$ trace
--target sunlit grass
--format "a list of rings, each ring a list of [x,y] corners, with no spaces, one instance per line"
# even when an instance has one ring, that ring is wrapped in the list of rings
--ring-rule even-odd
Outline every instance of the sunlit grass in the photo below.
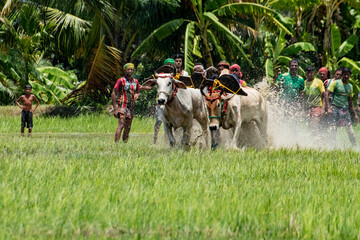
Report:
[[[33,133],[103,133],[101,134],[115,133],[117,127],[118,121],[113,115],[104,113],[100,114],[94,114],[85,114],[72,118],[67,118],[56,116],[49,117],[44,115],[35,114],[33,120],[34,124]],[[0,133],[13,133],[20,132],[21,120],[20,110],[8,107],[4,109],[12,109],[12,111],[5,111],[0,108],[0,112],[4,112],[2,116],[0,113]],[[132,124],[132,132],[145,133],[151,133],[156,119],[150,118],[135,117]]]
[[[177,148],[172,149],[163,143],[152,145],[152,135],[153,119],[135,119],[129,143],[114,144],[113,134],[116,128],[116,119],[109,114],[93,115],[66,119],[38,117],[35,124],[38,133],[30,138],[18,136],[19,117],[3,117],[0,121],[2,134],[0,134],[0,238],[67,238],[146,238],[217,239],[222,238],[269,239],[356,239],[360,237],[360,158],[359,153],[351,151],[324,151],[295,149],[228,151],[221,149],[214,151],[193,148],[188,151]]]

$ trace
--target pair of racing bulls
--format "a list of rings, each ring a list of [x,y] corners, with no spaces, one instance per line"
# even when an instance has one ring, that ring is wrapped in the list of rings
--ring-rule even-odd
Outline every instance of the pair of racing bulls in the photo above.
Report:
[[[186,146],[190,145],[191,130],[193,125],[193,118],[198,121],[202,129],[202,137],[204,137],[207,147],[209,143],[208,131],[210,128],[211,136],[211,147],[215,149],[218,144],[216,136],[221,126],[224,129],[231,129],[233,134],[229,148],[238,148],[242,132],[253,135],[259,135],[264,146],[267,142],[267,122],[268,118],[267,113],[266,103],[261,94],[256,90],[249,87],[241,88],[235,78],[229,74],[224,74],[219,77],[218,84],[222,81],[225,85],[220,84],[221,87],[216,87],[213,80],[205,79],[201,76],[201,82],[197,84],[191,83],[187,83],[187,81],[175,80],[173,76],[173,70],[168,66],[163,66],[156,71],[155,78],[147,81],[142,85],[146,86],[157,87],[157,103],[162,111],[164,125],[164,129],[169,139],[171,147],[175,145],[175,140],[172,129],[183,128],[183,133],[182,144]],[[249,131],[243,128],[249,128],[253,128]],[[251,125],[250,123],[256,123]]]

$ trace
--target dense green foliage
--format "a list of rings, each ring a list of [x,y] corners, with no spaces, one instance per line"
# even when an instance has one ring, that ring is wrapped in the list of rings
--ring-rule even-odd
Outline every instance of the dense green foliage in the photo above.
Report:
[[[205,66],[215,65],[218,61],[226,59],[231,63],[239,63],[243,70],[244,78],[248,83],[253,84],[266,76],[270,82],[280,72],[286,71],[288,60],[294,57],[299,58],[301,66],[313,65],[317,67],[326,66],[333,71],[339,66],[347,66],[352,68],[354,72],[353,80],[358,86],[360,53],[359,39],[360,16],[359,18],[360,0],[309,1],[299,0],[275,0],[239,1],[227,0],[216,1],[210,0],[139,0],[134,1],[96,0],[34,1],[4,0],[0,2],[0,18],[0,105],[9,104],[21,93],[24,86],[28,82],[34,86],[35,93],[43,103],[93,105],[108,103],[111,90],[116,80],[122,73],[122,64],[131,60],[138,66],[136,74],[141,80],[151,75],[164,59],[176,53],[183,53],[185,57],[185,68],[190,71],[194,62],[202,62]],[[43,67],[53,67],[57,76],[42,73]],[[148,97],[154,98],[154,94],[145,93],[141,101],[146,102]]]
[[[33,138],[20,137],[19,128],[20,120],[14,108],[1,108],[0,121],[0,238],[27,238],[31,239],[66,238],[157,238],[204,239],[235,238],[256,239],[263,238],[280,239],[356,239],[359,235],[360,202],[359,197],[359,153],[354,151],[327,151],[294,149],[229,151],[220,148],[216,151],[193,149],[186,151],[177,148],[171,149],[165,144],[151,145],[154,119],[143,119],[135,118],[128,143],[113,144],[116,118],[107,114],[91,114],[70,118],[36,116]]]

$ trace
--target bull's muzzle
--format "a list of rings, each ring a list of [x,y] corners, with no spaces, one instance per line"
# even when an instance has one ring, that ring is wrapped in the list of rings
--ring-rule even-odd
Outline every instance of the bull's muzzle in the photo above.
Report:
[[[213,125],[209,126],[209,129],[212,131],[216,131],[218,127],[216,126],[218,125]]]
[[[158,100],[158,104],[161,105],[165,104],[165,99],[159,98]]]

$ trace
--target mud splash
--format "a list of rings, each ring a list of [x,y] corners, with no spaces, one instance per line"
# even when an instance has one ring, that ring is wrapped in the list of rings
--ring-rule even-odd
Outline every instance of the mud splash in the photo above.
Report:
[[[267,101],[268,113],[268,124],[269,148],[293,148],[314,149],[323,150],[344,149],[352,147],[345,132],[345,128],[341,128],[334,132],[335,129],[328,124],[326,118],[331,116],[323,116],[319,127],[315,129],[309,122],[308,114],[298,106],[288,107],[285,109],[284,103],[280,101],[279,94],[271,90],[265,77],[262,81],[257,83],[254,87],[256,89],[260,92]],[[359,140],[359,134],[355,133]]]

